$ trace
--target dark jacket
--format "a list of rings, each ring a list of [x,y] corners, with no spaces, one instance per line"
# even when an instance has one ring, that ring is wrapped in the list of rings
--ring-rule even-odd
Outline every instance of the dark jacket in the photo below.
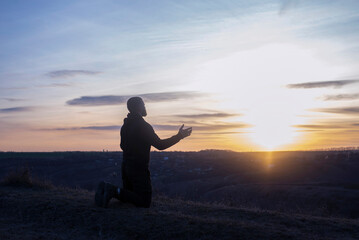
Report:
[[[124,118],[124,123],[121,129],[121,141],[120,145],[123,151],[123,162],[129,166],[132,166],[136,168],[148,168],[150,157],[150,149],[152,145],[159,150],[163,150],[175,144],[181,140],[181,135],[178,134],[166,139],[161,140],[158,136],[154,131],[151,125],[144,120],[139,114],[135,114],[129,113],[125,119]]]

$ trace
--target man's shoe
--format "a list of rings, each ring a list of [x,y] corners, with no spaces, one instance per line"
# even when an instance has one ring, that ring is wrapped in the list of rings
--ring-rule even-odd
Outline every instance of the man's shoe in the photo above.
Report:
[[[95,195],[95,205],[99,207],[102,207],[103,205],[103,197],[105,189],[105,182],[103,181],[101,181],[98,185]]]
[[[117,197],[118,193],[117,190],[118,188],[116,186],[109,183],[105,183],[105,188],[103,198],[103,207],[107,208],[109,201],[110,203],[111,198],[113,198]]]

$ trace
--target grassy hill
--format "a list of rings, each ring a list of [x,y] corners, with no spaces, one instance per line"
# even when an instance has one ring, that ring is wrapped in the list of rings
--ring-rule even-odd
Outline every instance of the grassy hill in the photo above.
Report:
[[[151,152],[150,168],[154,195],[165,195],[172,198],[180,197],[184,199],[199,202],[220,202],[233,207],[258,208],[258,209],[328,217],[359,219],[359,150],[351,151],[324,151],[262,152],[234,152],[215,150],[195,152]],[[50,153],[0,152],[0,179],[10,171],[26,166],[35,175],[43,179],[47,179],[55,184],[75,188],[80,188],[94,191],[99,181],[104,180],[122,186],[121,174],[122,152],[54,152]]]
[[[127,204],[121,204],[116,200],[112,200],[108,209],[95,207],[93,201],[94,192],[81,189],[72,189],[54,186],[53,185],[30,179],[26,172],[19,176],[11,176],[2,181],[0,188],[0,239],[359,239],[359,221],[335,218],[328,218],[289,214],[271,211],[263,211],[252,209],[237,208],[219,205],[199,203],[164,197],[156,197],[150,209],[139,209]]]

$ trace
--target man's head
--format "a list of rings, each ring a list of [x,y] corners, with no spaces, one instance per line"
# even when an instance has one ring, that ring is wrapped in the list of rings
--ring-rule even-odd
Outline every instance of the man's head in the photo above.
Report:
[[[127,107],[130,113],[136,113],[140,114],[140,115],[145,117],[147,114],[144,102],[143,102],[142,98],[138,97],[131,97],[127,102]]]

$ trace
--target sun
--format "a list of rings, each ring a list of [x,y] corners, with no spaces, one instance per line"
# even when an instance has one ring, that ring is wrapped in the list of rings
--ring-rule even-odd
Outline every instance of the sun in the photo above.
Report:
[[[287,146],[296,147],[297,137],[301,134],[295,126],[306,124],[308,119],[302,116],[308,115],[308,109],[322,107],[315,97],[320,94],[319,90],[305,91],[295,90],[285,87],[289,84],[294,83],[316,81],[320,79],[331,79],[335,76],[340,75],[341,71],[331,64],[321,59],[320,55],[299,44],[278,43],[265,45],[255,48],[238,51],[221,58],[212,60],[200,66],[193,82],[192,88],[211,93],[219,98],[217,108],[230,109],[241,115],[237,120],[252,126],[245,131],[249,141],[253,143],[256,150],[285,150]]]
[[[301,119],[298,115],[298,109],[293,106],[296,105],[296,101],[289,99],[285,90],[281,91],[277,90],[275,94],[272,92],[263,93],[261,97],[257,97],[255,102],[250,107],[242,118],[246,122],[250,123],[251,126],[248,130],[248,138],[261,150],[271,151],[276,150],[282,150],[290,144],[294,143],[299,135],[294,126],[301,123]]]
[[[278,119],[268,119],[264,122],[259,122],[253,127],[253,131],[249,134],[252,141],[257,145],[258,145],[261,150],[271,151],[284,149],[286,145],[288,145],[293,142],[294,142],[295,138],[298,134],[289,124],[284,121],[278,121]]]

